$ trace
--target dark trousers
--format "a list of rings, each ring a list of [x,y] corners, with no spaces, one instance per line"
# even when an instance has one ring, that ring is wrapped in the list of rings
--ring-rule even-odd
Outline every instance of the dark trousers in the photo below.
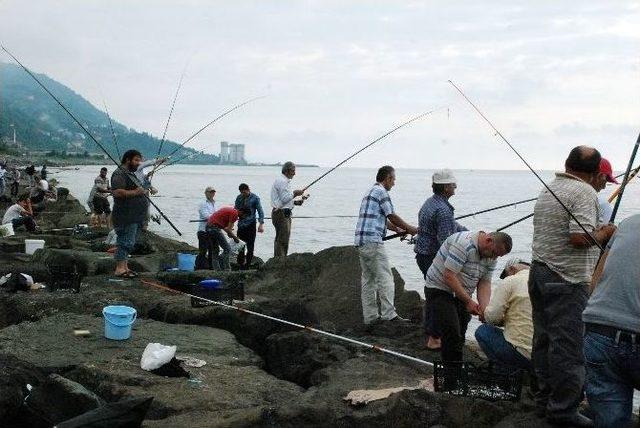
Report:
[[[276,233],[274,241],[274,257],[285,257],[288,253],[289,242],[291,230],[291,217],[286,217],[283,209],[274,209],[272,212],[272,220]]]
[[[596,427],[609,428],[626,427],[630,425],[632,413],[634,389],[640,389],[640,351],[638,343],[612,338],[588,331],[584,338],[584,352],[587,365],[586,382],[585,388],[590,407],[596,416],[594,420]],[[637,335],[636,340],[640,339]]]
[[[211,237],[213,242],[217,244],[222,251],[222,252],[218,254],[217,259],[218,265],[221,270],[230,270],[230,260],[231,248],[227,238],[226,232],[222,229],[216,226],[208,226],[207,232]]]
[[[19,191],[19,182],[20,181],[16,180],[11,184],[11,192],[10,190],[11,196],[17,196]]]
[[[425,335],[438,338],[440,337],[440,332],[435,327],[433,320],[432,305],[429,304],[427,297],[427,289],[425,286],[425,304],[423,313],[424,323]],[[422,254],[416,253],[416,262],[424,277],[426,279],[427,272],[435,257],[435,254],[431,255]]]
[[[197,235],[198,239],[198,245],[199,251],[198,256],[198,260],[206,262],[204,264],[199,265],[198,268],[203,269],[219,269],[217,261],[218,247],[217,242],[212,238],[211,234],[205,231],[198,231]]]
[[[467,327],[471,317],[466,308],[463,302],[455,298],[452,293],[437,289],[431,288],[427,288],[425,297],[430,303],[435,328],[441,333],[441,357],[443,361],[462,361],[463,357],[463,349]]]
[[[239,239],[246,243],[246,257],[245,254],[245,249],[241,250],[238,255],[237,261],[241,268],[250,266],[254,253],[254,249],[256,237],[256,226],[254,222],[250,225],[245,227],[238,227],[237,235]]]
[[[587,285],[569,283],[545,265],[534,261],[531,267],[528,286],[532,309],[534,331],[532,357],[535,372],[538,382],[539,390],[536,396],[536,403],[541,408],[546,408],[547,415],[553,417],[569,416],[576,413],[581,400],[585,376],[583,349],[584,326],[581,316],[588,300]]]
[[[34,217],[26,216],[21,216],[23,217],[16,218],[12,220],[12,225],[14,230],[18,229],[19,227],[24,226],[27,231],[32,232],[36,230],[36,224],[33,218]]]

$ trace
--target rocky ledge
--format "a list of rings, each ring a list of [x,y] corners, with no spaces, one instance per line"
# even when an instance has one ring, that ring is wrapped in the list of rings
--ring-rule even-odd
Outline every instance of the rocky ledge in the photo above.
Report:
[[[351,247],[332,247],[314,254],[295,254],[283,259],[272,259],[252,270],[223,273],[212,271],[180,272],[161,271],[175,261],[175,252],[196,251],[191,246],[146,232],[130,264],[143,274],[136,280],[123,281],[112,278],[113,261],[100,244],[107,231],[95,231],[85,236],[75,236],[69,231],[55,231],[37,235],[47,243],[32,256],[22,254],[26,234],[0,239],[0,273],[23,272],[46,284],[50,279],[49,265],[71,266],[84,276],[79,293],[63,291],[0,292],[0,426],[48,426],[96,407],[131,397],[154,397],[143,427],[300,427],[475,426],[545,426],[544,421],[536,418],[526,397],[518,403],[487,401],[439,394],[423,389],[405,390],[361,406],[352,406],[343,399],[350,391],[413,386],[432,375],[429,367],[219,306],[192,308],[189,297],[152,286],[160,283],[182,292],[201,279],[215,277],[229,284],[244,284],[245,300],[238,303],[241,307],[382,346],[429,361],[439,356],[424,349],[421,331],[421,300],[417,292],[405,290],[401,276],[394,270],[397,310],[414,322],[382,325],[367,331],[361,323],[360,270],[356,250]],[[207,361],[203,367],[185,367],[191,377],[165,377],[140,369],[140,358],[146,345],[151,342],[178,346],[177,354]],[[139,312],[130,340],[112,341],[103,338],[102,307],[112,304],[127,304]],[[51,219],[50,230],[87,218],[83,208],[71,198],[64,202],[67,214]],[[27,395],[46,396],[53,383],[61,392],[49,395],[59,406],[45,405]],[[86,336],[73,335],[79,329],[91,332]],[[477,361],[477,355],[469,350],[466,357]]]

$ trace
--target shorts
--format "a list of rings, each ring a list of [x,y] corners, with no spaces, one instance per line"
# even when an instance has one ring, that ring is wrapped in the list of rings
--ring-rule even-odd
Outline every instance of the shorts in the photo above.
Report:
[[[108,199],[99,197],[94,197],[93,202],[93,209],[94,213],[98,215],[107,214],[111,214],[111,210],[110,205]]]

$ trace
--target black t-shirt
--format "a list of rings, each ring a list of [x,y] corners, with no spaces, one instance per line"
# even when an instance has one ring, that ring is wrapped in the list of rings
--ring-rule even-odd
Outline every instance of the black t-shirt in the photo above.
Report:
[[[145,219],[149,204],[147,197],[143,195],[126,198],[118,198],[114,196],[114,202],[112,214],[112,221],[115,227],[134,223],[143,223]],[[125,171],[124,167],[119,167],[113,173],[111,177],[111,187],[114,191],[118,189],[133,190],[137,188],[132,178],[133,174]]]

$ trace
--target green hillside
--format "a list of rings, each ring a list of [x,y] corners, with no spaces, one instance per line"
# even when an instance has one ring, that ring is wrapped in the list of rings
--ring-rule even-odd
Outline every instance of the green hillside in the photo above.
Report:
[[[102,153],[96,144],[86,136],[75,122],[19,66],[0,62],[0,141],[11,149],[23,152],[37,151],[41,152],[46,151],[58,154],[89,153]],[[71,89],[42,74],[36,74],[41,80],[104,146],[116,158],[116,150],[106,114]],[[141,151],[146,158],[156,156],[160,140],[145,132],[139,132],[115,121],[113,123],[121,153],[125,148],[135,148]],[[188,162],[206,164],[218,163],[218,157],[213,155],[196,155]],[[175,142],[166,141],[163,146],[163,155],[172,151],[178,146]],[[11,147],[13,132],[12,123],[15,127],[19,148]],[[173,157],[195,152],[185,148]]]

